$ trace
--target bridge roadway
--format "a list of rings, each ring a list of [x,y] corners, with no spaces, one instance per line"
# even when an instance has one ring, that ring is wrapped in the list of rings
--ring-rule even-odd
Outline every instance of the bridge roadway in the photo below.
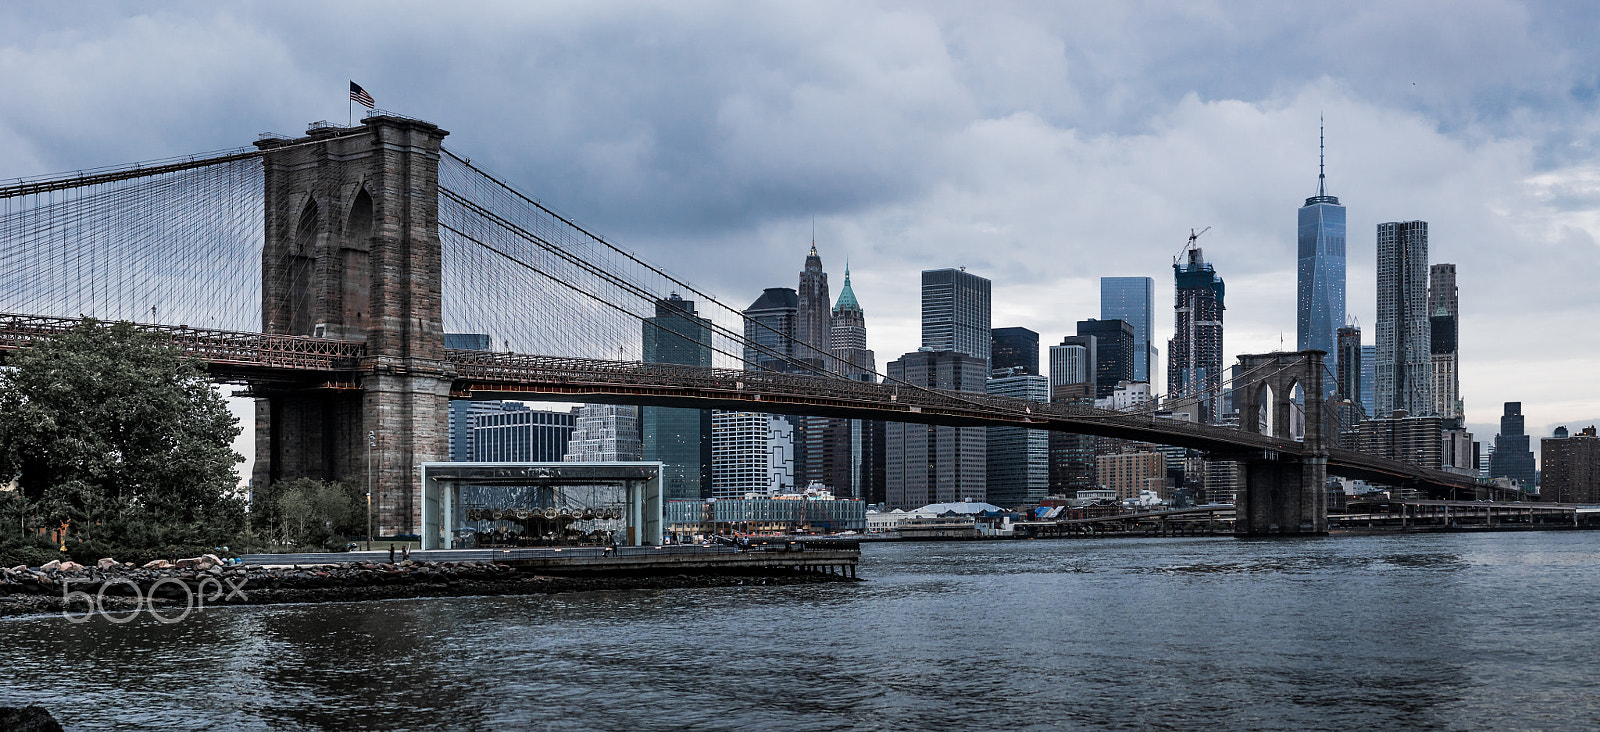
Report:
[[[654,364],[445,349],[437,372],[453,379],[451,398],[565,401],[753,411],[953,426],[1012,426],[1157,443],[1202,450],[1218,459],[1239,460],[1306,456],[1303,443],[1245,431],[1160,418],[1151,413],[1129,413],[987,395],[825,377],[665,364]],[[360,342],[136,323],[136,328],[172,343],[221,380],[240,383],[289,382],[312,388],[355,388],[359,376],[391,367],[367,356]],[[1488,492],[1474,478],[1337,448],[1327,449],[1328,473],[1383,484],[1415,487],[1439,496]],[[0,353],[26,347],[34,340],[60,334],[80,323],[79,319],[0,313]]]

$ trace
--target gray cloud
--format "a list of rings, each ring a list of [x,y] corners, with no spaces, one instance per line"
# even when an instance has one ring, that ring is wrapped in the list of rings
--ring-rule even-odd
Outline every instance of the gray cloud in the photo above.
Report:
[[[448,144],[643,255],[743,306],[765,286],[793,285],[816,216],[819,245],[836,281],[848,256],[881,361],[917,346],[917,269],[961,264],[995,280],[997,325],[1026,325],[1054,340],[1097,311],[1098,276],[1156,276],[1159,306],[1170,299],[1170,262],[1190,227],[1215,226],[1200,242],[1229,283],[1229,353],[1293,346],[1293,211],[1314,189],[1317,114],[1329,117],[1329,187],[1350,206],[1350,313],[1371,325],[1374,226],[1383,220],[1429,219],[1434,260],[1461,265],[1464,393],[1472,420],[1492,425],[1502,401],[1522,399],[1533,426],[1600,413],[1600,402],[1560,374],[1586,370],[1600,348],[1585,320],[1600,270],[1600,162],[1597,157],[1600,49],[1589,40],[1598,12],[1585,4],[1485,2],[1436,3],[1114,3],[1062,8],[1059,4],[861,3],[481,4],[462,11],[421,4],[165,4],[152,9],[4,6],[0,19],[0,175],[24,175],[243,145],[261,131],[296,132],[310,119],[341,119],[346,78],[362,82],[385,108],[439,122],[453,133]]]

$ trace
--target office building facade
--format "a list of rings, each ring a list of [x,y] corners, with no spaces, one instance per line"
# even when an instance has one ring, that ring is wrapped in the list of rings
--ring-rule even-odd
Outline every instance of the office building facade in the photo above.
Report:
[[[1530,446],[1530,440],[1525,431],[1525,421],[1520,402],[1505,402],[1499,432],[1496,436],[1490,462],[1490,478],[1504,477],[1517,481],[1524,492],[1532,492],[1536,484],[1535,461]]]
[[[713,497],[720,499],[741,499],[751,494],[769,497],[795,488],[793,443],[793,425],[782,416],[750,412],[731,412],[715,410],[713,414],[712,445]]]
[[[1119,320],[1087,320],[1076,323],[1078,338],[1091,337],[1095,339],[1095,369],[1093,381],[1096,387],[1096,398],[1104,398],[1110,396],[1119,383],[1134,380],[1136,357],[1136,336],[1132,324]]]
[[[562,462],[575,427],[576,409],[566,412],[534,410],[518,405],[514,408],[507,404],[508,411],[476,415],[473,419],[473,462]]]
[[[883,421],[825,418],[818,440],[818,466],[814,472],[808,465],[808,478],[823,482],[838,496],[882,503],[885,489],[884,460],[885,427]],[[865,313],[854,292],[849,270],[847,265],[841,290],[832,312],[831,344],[837,372],[854,380],[876,382],[875,353],[868,348]],[[812,450],[808,442],[807,457],[811,458]]]
[[[1565,428],[1558,428],[1552,437],[1541,439],[1541,474],[1540,501],[1592,504],[1600,503],[1600,439],[1594,426],[1590,426],[1570,436]]]
[[[1361,396],[1363,392],[1363,365],[1360,327],[1345,326],[1338,329],[1336,334],[1335,393],[1337,400],[1335,407],[1342,428],[1352,428],[1366,416],[1361,405]]]
[[[1137,498],[1142,490],[1152,490],[1165,499],[1167,492],[1165,488],[1167,469],[1166,456],[1157,451],[1100,455],[1097,461],[1097,481],[1100,487],[1116,491],[1118,500]]]
[[[1447,419],[1461,420],[1465,415],[1459,384],[1459,301],[1456,283],[1456,265],[1447,263],[1430,265],[1428,306],[1430,334],[1431,385],[1434,403],[1434,412]]]
[[[891,422],[886,425],[886,501],[890,508],[910,509],[929,504],[969,499],[986,501],[987,455],[986,429],[982,427],[951,427]],[[938,389],[985,393],[988,373],[988,359],[954,351],[935,351],[924,350],[905,354],[888,365],[888,378],[912,385]]]
[[[921,322],[922,348],[932,351],[953,351],[988,362],[992,354],[991,307],[991,284],[988,279],[969,273],[962,269],[941,269],[922,271],[922,317]]]
[[[1102,277],[1100,281],[1101,295],[1100,321],[1121,320],[1133,326],[1135,344],[1133,380],[1152,382],[1152,388],[1159,390],[1155,383],[1157,351],[1153,344],[1154,322],[1154,279],[1149,277]]]
[[[814,241],[800,273],[798,283],[795,322],[796,355],[803,361],[824,371],[833,371],[832,356],[832,320],[830,294],[827,274],[823,269]]]
[[[1092,336],[1066,336],[1060,345],[1052,346],[1049,351],[1050,355],[1049,377],[1052,388],[1068,384],[1093,383],[1096,373],[1095,359],[1097,347],[1096,339]]]
[[[663,494],[666,499],[700,499],[712,496],[712,415],[710,410],[645,406],[640,408],[641,439],[643,459],[664,463],[662,478]],[[655,316],[643,322],[643,362],[648,363],[675,364],[707,367],[712,366],[711,325],[709,320],[699,317],[693,301],[688,301],[673,293],[667,298],[656,302]]]
[[[1026,328],[1014,327],[992,329],[991,338],[991,371],[1009,370],[1017,374],[1040,375],[1039,333]]]
[[[986,493],[988,502],[1008,508],[1029,505],[1036,505],[1049,494],[1049,431],[1016,427],[988,427],[987,432],[987,461]],[[993,372],[1006,375],[988,379],[986,386],[989,394],[1041,402],[1050,401],[1050,385],[1047,377],[1007,369]]]
[[[1375,327],[1375,417],[1386,417],[1399,409],[1413,416],[1433,414],[1432,368],[1428,298],[1428,223],[1423,221],[1379,223],[1377,237],[1377,317]]]
[[[574,428],[567,450],[562,459],[566,462],[594,462],[637,461],[643,459],[639,407],[628,405],[591,404],[581,406],[575,418]]]

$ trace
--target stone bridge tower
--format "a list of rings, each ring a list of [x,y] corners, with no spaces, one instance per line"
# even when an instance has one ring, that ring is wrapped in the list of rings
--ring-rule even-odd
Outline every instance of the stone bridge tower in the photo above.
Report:
[[[365,343],[366,355],[360,370],[319,383],[252,382],[257,414],[257,456],[252,478],[257,486],[301,477],[365,480],[371,462],[376,528],[380,534],[417,532],[420,522],[418,463],[444,459],[450,376],[442,360],[441,245],[438,230],[438,174],[441,140],[449,133],[430,123],[390,116],[374,116],[357,128],[314,127],[298,140],[266,139],[255,144],[265,151],[265,242],[262,264],[262,331]]]
[[[1234,384],[1234,400],[1239,409],[1240,429],[1279,438],[1304,440],[1302,455],[1294,456],[1272,453],[1252,455],[1240,460],[1241,489],[1237,495],[1236,534],[1253,536],[1327,533],[1326,477],[1328,457],[1323,402],[1323,351],[1307,351],[1238,356],[1244,382]],[[1303,408],[1295,402],[1297,385]]]

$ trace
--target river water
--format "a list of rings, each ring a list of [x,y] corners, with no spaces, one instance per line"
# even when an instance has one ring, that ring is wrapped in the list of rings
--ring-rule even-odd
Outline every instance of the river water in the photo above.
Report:
[[[1242,541],[1226,538],[879,544],[864,547],[861,583],[221,608],[166,626],[143,616],[123,626],[97,619],[79,626],[57,617],[1,620],[0,704],[41,703],[72,729],[570,729],[574,730],[1087,729],[1592,729],[1600,726],[1600,531]]]

